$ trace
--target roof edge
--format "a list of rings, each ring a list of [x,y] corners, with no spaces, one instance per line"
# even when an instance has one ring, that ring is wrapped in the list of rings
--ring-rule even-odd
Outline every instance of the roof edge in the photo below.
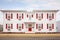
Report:
[[[58,12],[60,10],[32,10],[35,12]]]
[[[31,12],[56,12],[60,11],[60,10],[34,10]],[[5,12],[27,12],[27,10],[0,10],[0,11]]]
[[[0,11],[5,12],[26,12],[26,10],[0,10]]]

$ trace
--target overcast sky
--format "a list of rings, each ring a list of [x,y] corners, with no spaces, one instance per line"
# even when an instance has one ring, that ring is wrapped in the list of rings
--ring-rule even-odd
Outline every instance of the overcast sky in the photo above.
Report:
[[[0,9],[20,9],[18,10],[22,9],[27,10],[40,9],[44,10],[47,9],[60,9],[60,0],[0,0]]]
[[[36,11],[36,9],[43,10],[52,10],[50,9],[55,10],[60,10],[60,0],[0,0],[0,10],[3,9],[9,9],[7,10],[12,9],[10,10],[14,9],[21,10],[26,10],[31,11],[35,9]],[[2,25],[3,21],[2,23],[3,18],[2,20],[3,15],[2,17],[3,13],[2,15],[0,11],[0,22]],[[60,15],[60,12],[58,12],[57,17],[58,20],[60,20],[60,17],[59,19]]]

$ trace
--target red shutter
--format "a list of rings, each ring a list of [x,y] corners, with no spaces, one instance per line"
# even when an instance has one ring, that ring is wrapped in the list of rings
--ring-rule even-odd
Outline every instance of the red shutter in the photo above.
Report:
[[[36,14],[36,19],[38,19],[38,14]]]
[[[18,18],[18,12],[17,14],[17,20]]]
[[[42,20],[43,18],[43,12],[42,14]]]
[[[7,25],[6,23],[6,30],[8,26]]]
[[[36,24],[36,29],[38,29],[38,24]]]
[[[48,28],[48,23],[47,25],[47,30]]]
[[[7,12],[6,14],[6,20],[7,18]]]
[[[17,25],[17,30],[18,28],[18,23]]]
[[[48,12],[47,14],[47,20],[48,18]]]
[[[54,19],[54,14],[52,12],[52,19]]]
[[[22,12],[22,20],[24,18],[24,14]]]
[[[42,25],[42,30],[43,28],[43,23]]]
[[[22,24],[22,30],[24,28],[24,24]]]
[[[11,19],[13,19],[13,14],[11,12]]]
[[[11,24],[11,29],[13,29],[13,24]]]
[[[33,18],[33,13],[32,16]]]
[[[28,19],[28,15],[27,13],[27,17]]]
[[[54,24],[52,24],[52,29],[54,29]]]

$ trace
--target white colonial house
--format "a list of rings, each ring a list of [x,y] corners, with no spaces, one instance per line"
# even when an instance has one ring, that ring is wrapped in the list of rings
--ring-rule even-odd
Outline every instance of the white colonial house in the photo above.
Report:
[[[22,32],[29,33],[42,32],[56,32],[56,12],[57,14],[58,10],[34,10],[30,12],[25,10],[1,10],[1,11],[3,14],[4,21],[3,26],[3,32]]]

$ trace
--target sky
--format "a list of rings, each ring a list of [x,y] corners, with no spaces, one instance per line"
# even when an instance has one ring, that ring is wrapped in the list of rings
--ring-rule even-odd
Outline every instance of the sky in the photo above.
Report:
[[[60,0],[0,0],[0,10],[4,9],[9,10],[14,10],[12,9],[19,10],[25,10],[29,11],[36,10],[60,10]],[[0,18],[0,23],[3,24],[3,22],[1,21],[3,21],[2,17],[3,19],[3,15],[0,11],[0,16],[1,20]],[[57,20],[60,20],[59,17],[60,19],[60,12],[58,12],[57,14],[57,18],[56,16]]]
[[[46,10],[53,9],[60,9],[60,0],[0,0],[0,9],[17,9],[21,10],[19,9],[26,10],[31,10],[36,9],[44,10],[48,9]]]

